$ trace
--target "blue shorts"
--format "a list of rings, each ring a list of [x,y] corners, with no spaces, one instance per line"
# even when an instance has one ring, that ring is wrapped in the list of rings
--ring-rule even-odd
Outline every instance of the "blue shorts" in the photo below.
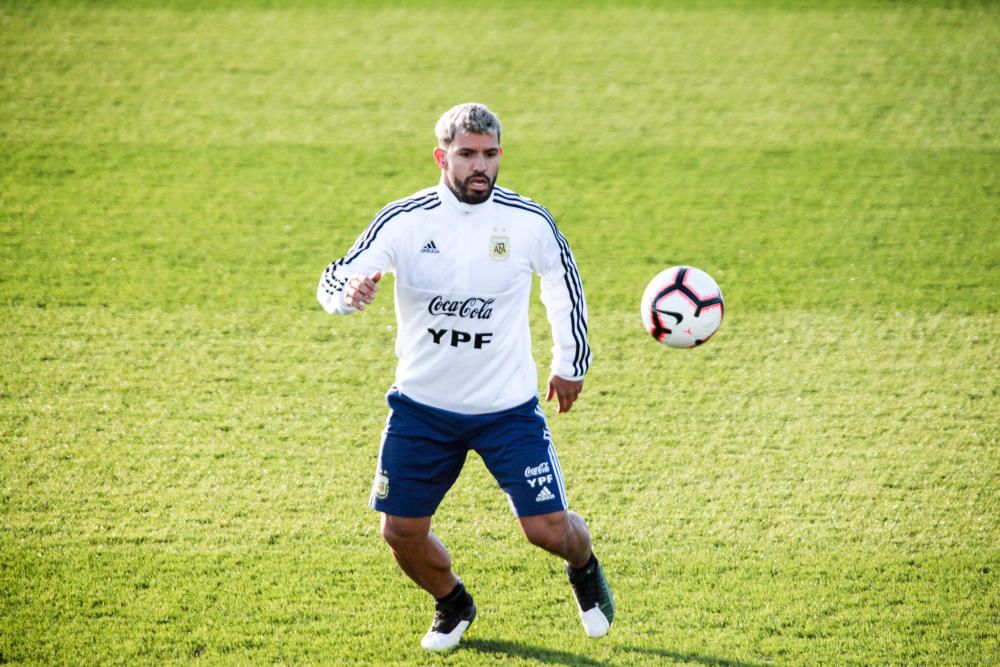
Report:
[[[433,515],[444,496],[458,478],[470,449],[477,452],[508,498],[512,511],[519,517],[549,513],[568,509],[560,466],[547,424],[536,397],[521,405],[496,413],[469,415],[434,408],[417,402],[403,395],[394,387],[386,394],[390,410],[382,438],[377,469],[369,503],[373,509],[393,516],[420,517]]]

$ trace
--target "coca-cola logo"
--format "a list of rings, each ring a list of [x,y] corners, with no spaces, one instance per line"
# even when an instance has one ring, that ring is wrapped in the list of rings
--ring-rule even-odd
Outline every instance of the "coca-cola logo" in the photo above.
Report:
[[[451,317],[456,317],[485,320],[491,318],[493,311],[492,307],[496,298],[488,298],[474,297],[452,300],[438,295],[431,299],[428,306],[428,312],[432,315],[443,315]]]
[[[550,472],[549,462],[545,461],[536,466],[529,466],[525,468],[525,477],[530,477],[544,475]]]

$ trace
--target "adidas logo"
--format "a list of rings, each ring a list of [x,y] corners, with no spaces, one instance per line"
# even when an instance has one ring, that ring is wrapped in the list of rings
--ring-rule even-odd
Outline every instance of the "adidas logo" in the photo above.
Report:
[[[536,497],[536,502],[542,502],[555,499],[555,495],[547,487],[543,487]]]
[[[430,239],[423,247],[420,252],[423,253],[439,254],[439,251],[434,241]]]

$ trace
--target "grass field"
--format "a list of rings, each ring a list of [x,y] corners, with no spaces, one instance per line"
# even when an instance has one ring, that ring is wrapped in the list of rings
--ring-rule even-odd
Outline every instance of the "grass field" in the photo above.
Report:
[[[1000,663],[1000,342],[1000,10],[993,2],[689,2],[677,3],[223,3],[1,3],[0,25],[0,664],[696,665],[987,665]],[[588,296],[594,361],[582,399],[567,416],[548,410],[574,507],[588,518],[620,606],[611,635],[597,642],[584,637],[559,562],[525,545],[496,485],[474,456],[435,521],[480,608],[480,616],[457,652],[428,656],[418,646],[431,615],[429,600],[396,569],[366,505],[394,362],[391,290],[363,316],[330,319],[314,301],[316,280],[384,203],[436,182],[431,128],[444,109],[466,99],[489,103],[505,123],[501,183],[545,203],[574,247]],[[641,330],[637,302],[649,277],[679,262],[700,266],[718,279],[727,297],[726,322],[711,343],[692,352],[662,349]],[[544,311],[534,304],[536,361],[549,365]]]

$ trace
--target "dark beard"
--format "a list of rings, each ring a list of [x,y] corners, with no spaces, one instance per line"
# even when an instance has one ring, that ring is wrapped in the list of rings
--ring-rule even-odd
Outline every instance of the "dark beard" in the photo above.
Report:
[[[489,199],[495,184],[496,178],[490,179],[484,174],[471,174],[463,183],[452,183],[445,179],[449,188],[460,202],[470,204],[479,204],[483,203]],[[471,191],[467,183],[474,177],[481,177],[485,178],[489,181],[489,185],[488,189],[481,193]]]

